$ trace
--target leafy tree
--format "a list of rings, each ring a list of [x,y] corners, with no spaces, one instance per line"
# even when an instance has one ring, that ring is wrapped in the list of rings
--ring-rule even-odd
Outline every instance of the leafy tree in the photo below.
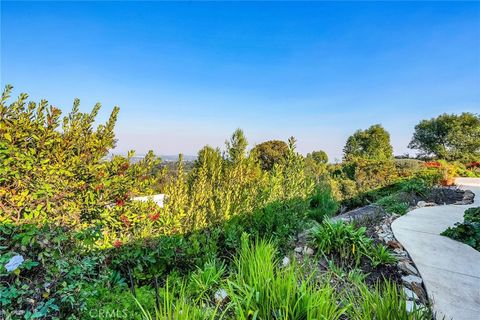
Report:
[[[463,113],[459,115],[451,114],[443,114],[435,118],[428,120],[423,120],[415,126],[415,130],[408,148],[418,149],[421,157],[433,157],[439,159],[473,161],[480,158],[480,115],[471,113]]]
[[[393,158],[393,150],[390,141],[390,135],[380,124],[376,124],[365,130],[357,130],[353,135],[349,137],[343,150],[344,152],[344,161],[349,161],[357,159],[376,160],[387,160]]]
[[[260,161],[262,169],[265,170],[271,170],[275,164],[279,164],[284,162],[288,155],[289,150],[288,145],[284,141],[276,140],[270,140],[257,145],[252,149],[252,153],[256,155]]]
[[[325,151],[321,150],[319,151],[312,151],[312,152],[307,154],[307,158],[311,158],[312,160],[318,164],[327,164],[328,162],[328,156]]]
[[[241,160],[245,158],[246,154],[246,149],[248,145],[248,142],[244,134],[243,130],[237,128],[231,136],[230,140],[226,141],[227,154],[228,160],[232,163],[236,163]]]
[[[315,151],[308,153],[305,158],[305,162],[308,174],[314,177],[317,183],[325,177],[327,173],[327,169],[328,157],[325,152],[320,150],[321,151]]]

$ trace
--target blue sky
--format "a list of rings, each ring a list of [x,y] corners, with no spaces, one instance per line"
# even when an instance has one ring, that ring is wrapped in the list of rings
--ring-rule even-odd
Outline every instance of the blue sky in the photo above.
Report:
[[[121,107],[117,128],[118,152],[134,149],[141,153],[151,149],[160,154],[194,154],[204,145],[222,146],[225,139],[238,127],[243,128],[251,144],[270,139],[286,139],[293,134],[298,140],[298,150],[303,153],[321,149],[326,150],[331,159],[340,158],[345,139],[357,129],[380,123],[390,132],[395,153],[400,154],[409,151],[406,146],[418,121],[441,113],[480,112],[480,2],[474,2],[405,2],[347,3],[253,2],[168,3],[150,2],[1,2],[1,86],[9,83],[15,86],[14,95],[27,91],[33,100],[44,99],[68,112],[75,97],[81,98],[82,110],[87,111],[98,101],[104,106],[99,119],[105,120],[114,104]]]

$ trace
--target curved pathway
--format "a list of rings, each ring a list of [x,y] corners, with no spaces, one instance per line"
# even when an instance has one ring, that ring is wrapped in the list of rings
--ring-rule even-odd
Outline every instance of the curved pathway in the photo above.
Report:
[[[462,188],[472,190],[475,194],[475,202],[471,205],[449,205],[418,208],[395,220],[392,224],[392,229],[395,236],[408,252],[413,260],[423,280],[437,319],[469,320],[480,319],[480,253],[469,246],[438,234],[458,222],[463,221],[463,213],[467,208],[480,206],[480,178],[458,178],[455,183]]]

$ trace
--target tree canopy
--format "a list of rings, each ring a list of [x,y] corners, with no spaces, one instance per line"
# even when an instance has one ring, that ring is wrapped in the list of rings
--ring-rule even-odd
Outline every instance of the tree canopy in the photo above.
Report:
[[[320,164],[327,164],[328,162],[328,156],[325,151],[321,150],[317,151],[312,151],[312,152],[307,154],[306,158],[311,158],[315,163]]]
[[[409,148],[420,150],[419,156],[424,157],[432,157],[440,159],[455,160],[473,161],[480,158],[480,115],[471,113],[463,113],[459,115],[451,114],[443,114],[435,118],[427,120],[423,120],[415,126],[415,130],[411,141],[409,144]]]
[[[377,160],[387,160],[393,158],[393,150],[390,141],[390,134],[379,124],[375,124],[365,130],[357,130],[353,135],[349,137],[343,150],[344,154],[344,161],[348,161],[356,159]]]
[[[284,162],[288,155],[289,149],[287,143],[283,141],[279,140],[269,140],[271,141],[266,141],[257,145],[252,149],[252,153],[256,155],[260,162],[261,166],[263,170],[271,170],[275,164],[279,164]]]

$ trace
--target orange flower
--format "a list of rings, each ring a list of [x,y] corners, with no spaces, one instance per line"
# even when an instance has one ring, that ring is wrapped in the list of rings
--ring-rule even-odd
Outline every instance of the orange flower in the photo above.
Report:
[[[118,248],[122,246],[123,244],[121,240],[117,239],[113,242],[113,246],[116,248]]]

